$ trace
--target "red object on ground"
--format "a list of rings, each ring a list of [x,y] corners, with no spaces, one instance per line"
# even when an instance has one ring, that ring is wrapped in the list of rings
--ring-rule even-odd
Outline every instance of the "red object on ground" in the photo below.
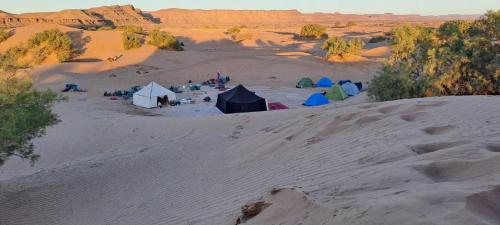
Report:
[[[219,88],[219,91],[226,91],[228,89],[226,88]]]
[[[270,110],[279,110],[290,109],[287,106],[279,102],[271,102],[273,103],[268,103],[268,106]]]
[[[114,96],[110,97],[111,100],[118,100],[118,97]]]

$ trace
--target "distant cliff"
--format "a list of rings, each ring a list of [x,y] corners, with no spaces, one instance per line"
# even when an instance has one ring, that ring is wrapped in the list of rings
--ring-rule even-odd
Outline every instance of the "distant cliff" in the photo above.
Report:
[[[287,24],[320,23],[328,23],[352,21],[414,21],[418,22],[447,20],[456,19],[464,19],[469,20],[476,19],[478,15],[464,15],[432,16],[408,15],[395,15],[390,13],[382,14],[372,14],[362,15],[334,13],[319,13],[305,14],[295,10],[196,10],[174,9],[164,9],[161,10],[149,12],[153,17],[165,24],[203,24],[207,25],[212,24]]]
[[[97,26],[112,25],[117,26],[130,24],[141,25],[148,25],[156,23],[173,24],[195,24],[200,25],[223,24],[293,24],[316,23],[328,23],[352,21],[414,21],[418,22],[429,21],[437,21],[457,19],[464,19],[468,20],[477,19],[477,15],[466,16],[462,15],[432,16],[408,15],[395,15],[390,13],[362,15],[333,13],[319,13],[305,14],[295,10],[196,10],[174,9],[164,9],[145,13],[131,5],[123,6],[106,6],[81,10],[77,9],[65,10],[57,12],[37,13],[11,14],[6,12],[0,11],[0,27],[14,27],[23,26],[35,23],[46,22],[75,27]]]
[[[15,27],[28,25],[30,24],[43,22],[52,23],[75,27],[95,26],[112,25],[116,26],[130,24],[136,24],[140,25],[153,23],[150,19],[139,10],[130,5],[124,6],[108,6],[93,8],[82,10],[75,9],[65,10],[58,12],[38,13],[12,14],[0,11],[0,27]]]

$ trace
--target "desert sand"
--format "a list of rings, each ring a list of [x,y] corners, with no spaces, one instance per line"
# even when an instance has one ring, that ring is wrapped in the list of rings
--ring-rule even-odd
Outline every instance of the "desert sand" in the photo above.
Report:
[[[64,83],[77,83],[89,91],[84,93],[64,93],[68,101],[57,104],[54,110],[60,115],[62,122],[48,129],[46,135],[33,141],[41,159],[32,167],[26,162],[13,158],[0,168],[0,225],[55,225],[78,224],[92,225],[183,224],[217,225],[252,224],[314,225],[321,224],[413,224],[459,224],[492,225],[500,223],[500,113],[500,97],[482,96],[425,98],[379,103],[370,103],[365,93],[324,107],[306,108],[300,105],[307,96],[322,89],[294,89],[295,84],[301,77],[308,76],[316,80],[326,75],[336,80],[347,79],[368,82],[391,51],[387,43],[368,44],[363,51],[362,60],[327,62],[321,59],[320,41],[300,41],[292,38],[301,28],[292,26],[277,28],[255,27],[245,29],[253,38],[237,44],[224,34],[225,28],[179,27],[163,27],[186,43],[186,52],[160,51],[148,45],[128,52],[122,49],[120,35],[118,31],[86,31],[49,23],[37,23],[16,28],[15,35],[0,45],[0,52],[26,39],[34,33],[51,28],[60,28],[71,36],[81,54],[75,61],[61,64],[47,63],[28,71],[35,81],[38,88],[62,89]],[[217,70],[232,77],[231,85],[244,84],[264,97],[290,105],[290,110],[228,115],[221,115],[208,103],[146,110],[131,106],[127,101],[114,101],[102,96],[104,91],[127,88],[155,81],[165,86],[184,84],[189,80],[199,82],[214,77]],[[328,28],[328,34],[367,39],[389,28],[364,26],[354,30]],[[241,207],[260,201],[266,206],[256,217],[243,218]],[[192,94],[199,97],[218,92],[203,90]],[[122,54],[122,59],[112,63],[105,59]]]

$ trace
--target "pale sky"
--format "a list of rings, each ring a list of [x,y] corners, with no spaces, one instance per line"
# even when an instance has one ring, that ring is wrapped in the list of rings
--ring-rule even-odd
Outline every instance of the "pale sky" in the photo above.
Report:
[[[399,14],[445,15],[448,14],[484,14],[487,10],[500,9],[500,0],[269,0],[268,0],[0,0],[0,10],[12,13],[52,11],[58,11],[64,9],[79,9],[107,5],[118,5],[131,4],[140,9],[147,11],[169,8],[202,9],[296,9],[302,12],[334,12],[363,14],[370,13],[384,13],[389,12]]]

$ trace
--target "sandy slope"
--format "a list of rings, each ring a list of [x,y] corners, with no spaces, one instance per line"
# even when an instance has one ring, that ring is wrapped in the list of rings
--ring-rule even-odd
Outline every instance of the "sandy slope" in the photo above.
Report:
[[[388,103],[364,104],[347,107],[260,113],[189,119],[177,119],[111,114],[98,111],[86,112],[75,111],[78,117],[68,121],[71,115],[63,114],[66,122],[53,128],[47,136],[37,142],[45,156],[59,165],[26,177],[2,181],[0,197],[1,224],[230,224],[238,217],[239,207],[266,195],[272,188],[295,187],[299,193],[268,200],[273,205],[247,224],[296,224],[299,220],[304,224],[497,224],[499,176],[498,172],[500,119],[497,113],[500,98],[496,97],[447,97],[442,98],[406,100]],[[307,202],[301,203],[302,194]]]
[[[33,168],[17,159],[10,160],[0,170],[0,224],[18,225],[109,224],[131,225],[142,224],[234,224],[240,215],[240,206],[261,199],[272,204],[247,224],[478,224],[492,225],[500,222],[499,186],[500,118],[498,113],[500,102],[499,97],[451,97],[407,100],[384,103],[368,103],[365,94],[322,108],[299,108],[285,111],[232,115],[191,117],[174,117],[157,116],[158,110],[145,111],[102,97],[103,91],[126,88],[154,80],[166,86],[184,83],[189,79],[199,82],[213,77],[217,70],[230,75],[234,83],[242,83],[275,97],[291,95],[295,98],[320,90],[296,90],[292,88],[299,78],[307,75],[315,79],[328,74],[335,80],[346,79],[369,81],[389,51],[385,46],[368,46],[364,54],[366,61],[330,63],[318,59],[315,52],[304,52],[318,47],[319,42],[304,42],[292,40],[294,28],[281,29],[278,33],[265,29],[251,29],[254,35],[252,39],[239,44],[228,40],[221,29],[168,28],[186,42],[186,52],[159,51],[149,46],[126,52],[121,49],[119,33],[67,30],[77,42],[82,53],[76,62],[37,66],[30,72],[39,88],[61,89],[64,83],[79,83],[90,92],[65,94],[69,100],[54,107],[63,122],[49,129],[46,136],[35,140],[36,151],[43,156]],[[15,36],[0,45],[1,50],[18,42],[35,30],[53,27],[47,24],[18,30]],[[105,58],[120,54],[124,55],[118,62],[110,63]],[[287,188],[275,195],[269,194],[272,188]],[[342,33],[348,37],[369,35],[362,33]]]

